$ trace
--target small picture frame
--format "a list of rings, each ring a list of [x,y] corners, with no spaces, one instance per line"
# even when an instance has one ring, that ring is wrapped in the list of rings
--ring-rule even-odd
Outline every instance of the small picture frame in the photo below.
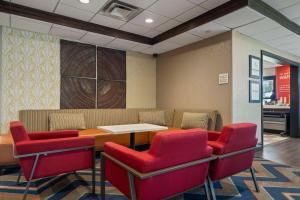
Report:
[[[260,64],[260,59],[261,58],[250,55],[249,58],[249,76],[250,78],[259,79],[261,75]]]
[[[260,82],[258,81],[253,80],[249,80],[249,103],[260,103],[261,98],[259,97],[261,96],[260,91]]]
[[[219,75],[219,85],[228,84],[229,82],[229,77],[228,73],[222,73],[220,74]]]

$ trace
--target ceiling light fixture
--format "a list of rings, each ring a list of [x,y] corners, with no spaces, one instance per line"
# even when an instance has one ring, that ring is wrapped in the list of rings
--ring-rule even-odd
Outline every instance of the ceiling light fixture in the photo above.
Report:
[[[149,18],[148,18],[144,21],[147,23],[153,23],[153,19]]]
[[[81,3],[86,4],[90,3],[90,0],[79,0]]]

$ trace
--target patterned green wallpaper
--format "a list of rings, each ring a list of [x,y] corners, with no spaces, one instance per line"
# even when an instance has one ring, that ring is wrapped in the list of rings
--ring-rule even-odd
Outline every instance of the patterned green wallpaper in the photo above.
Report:
[[[0,77],[1,96],[0,101],[0,133],[6,133],[8,129],[8,125],[9,121],[18,119],[18,111],[24,109],[58,109],[60,104],[60,54],[59,39],[43,34],[2,27],[2,47],[1,51],[2,57],[2,63]]]

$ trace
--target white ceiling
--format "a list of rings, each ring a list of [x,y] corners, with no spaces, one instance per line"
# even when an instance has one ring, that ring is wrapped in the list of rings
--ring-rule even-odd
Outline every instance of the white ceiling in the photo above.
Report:
[[[268,4],[274,8],[278,10],[279,9],[287,8],[288,7],[292,6],[296,4],[299,4],[300,1],[298,0],[263,0],[264,2]]]
[[[0,25],[6,26],[10,26],[10,15],[5,13],[0,13]]]
[[[104,16],[99,11],[108,0],[93,0],[88,4],[83,4],[78,1],[80,0],[5,0],[15,3],[51,12],[94,23],[106,26],[113,28],[151,37],[153,37],[195,17],[230,0],[120,0],[122,1],[142,8],[145,10],[129,22],[124,21]],[[155,21],[151,24],[145,24],[145,18],[151,18]]]
[[[162,42],[152,46],[85,31],[17,16],[0,13],[0,25],[9,26],[16,28],[38,32],[47,33],[61,38],[74,40],[106,47],[126,50],[137,51],[149,54],[165,52],[230,30],[235,29],[242,33],[259,40],[279,49],[291,52],[300,56],[300,43],[299,36],[284,28],[275,22],[267,18],[250,8],[246,7],[220,18]],[[230,0],[120,0],[139,7],[145,10],[128,22],[108,17],[100,14],[99,11],[108,0],[91,0],[91,4],[83,4],[76,0],[6,0],[19,4],[75,18],[133,33],[149,37],[154,37],[184,22],[202,14]],[[300,25],[300,0],[263,0]],[[145,18],[151,18],[155,21],[151,24],[145,24]]]
[[[78,40],[84,36],[87,32],[88,31],[85,31],[68,27],[63,26],[54,24],[51,29],[49,33],[49,34],[63,38],[67,39]]]
[[[286,51],[300,57],[300,36],[287,29],[276,22],[268,18],[264,17],[264,18],[254,22],[248,24],[242,27],[237,28],[238,31],[253,38],[282,51]],[[300,0],[262,0],[267,3],[293,21],[299,25],[300,25]]]
[[[40,21],[32,19],[25,18],[20,16],[12,15],[11,14],[10,22],[12,27],[20,29],[23,29],[35,32],[48,33],[49,33],[50,30],[52,26],[52,24],[45,22]]]

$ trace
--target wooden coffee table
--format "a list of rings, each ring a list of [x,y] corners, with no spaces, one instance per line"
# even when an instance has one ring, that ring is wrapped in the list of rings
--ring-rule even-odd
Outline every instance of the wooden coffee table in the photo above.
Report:
[[[168,128],[168,127],[151,124],[142,123],[140,124],[132,124],[120,125],[102,126],[97,126],[97,129],[104,130],[102,131],[108,132],[112,134],[130,134],[130,148],[135,149],[135,134],[138,133],[149,132],[154,131],[158,131],[167,130]]]

